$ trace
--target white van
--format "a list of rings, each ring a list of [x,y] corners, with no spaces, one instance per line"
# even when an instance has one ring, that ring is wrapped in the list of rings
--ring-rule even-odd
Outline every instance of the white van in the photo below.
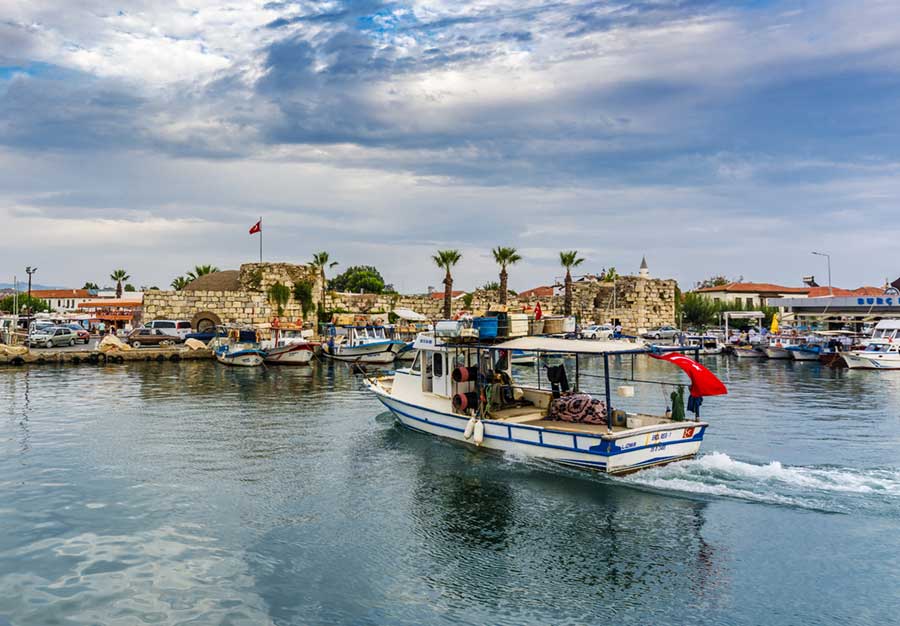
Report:
[[[192,332],[191,323],[185,320],[155,320],[146,324],[144,327],[158,329],[168,335],[184,339],[186,335]]]

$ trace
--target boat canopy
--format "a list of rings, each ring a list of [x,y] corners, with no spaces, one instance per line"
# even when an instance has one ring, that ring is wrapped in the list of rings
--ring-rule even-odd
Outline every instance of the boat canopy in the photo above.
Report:
[[[517,350],[527,352],[537,352],[583,354],[643,353],[652,351],[650,347],[644,344],[637,344],[626,341],[612,340],[603,341],[568,339],[535,336],[518,338],[487,346],[494,349]]]
[[[393,313],[399,318],[406,321],[426,321],[429,319],[424,315],[416,312],[410,309],[398,308],[399,309],[394,309]]]
[[[875,330],[900,330],[900,320],[894,319],[885,319],[880,321],[879,321],[875,327]]]

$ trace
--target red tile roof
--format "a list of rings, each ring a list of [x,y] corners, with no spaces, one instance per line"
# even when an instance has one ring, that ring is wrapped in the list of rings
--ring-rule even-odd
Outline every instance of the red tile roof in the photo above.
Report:
[[[432,299],[440,300],[444,299],[444,291],[435,291],[430,294]],[[454,299],[463,296],[468,292],[462,291],[457,291],[455,290],[451,292],[451,298]]]
[[[866,286],[851,290],[833,287],[831,291],[835,297],[870,296],[879,296],[884,294],[884,289],[876,287]],[[829,287],[825,286],[816,287],[809,289],[808,297],[826,297],[830,295]]]
[[[534,297],[543,298],[548,298],[554,295],[554,286],[540,286],[535,288],[518,293],[518,298],[530,298]]]
[[[728,284],[718,286],[702,288],[695,290],[698,292],[720,292],[743,293],[766,293],[789,294],[807,294],[811,288],[807,287],[787,287],[779,285],[767,283],[741,283],[733,282]]]
[[[50,290],[32,290],[31,293],[32,297],[41,299],[56,298],[90,298],[92,297],[88,290],[81,289],[54,289]]]

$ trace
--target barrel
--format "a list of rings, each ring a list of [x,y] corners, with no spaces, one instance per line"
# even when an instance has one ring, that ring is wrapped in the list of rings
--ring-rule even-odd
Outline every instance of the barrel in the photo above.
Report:
[[[451,375],[452,380],[457,383],[472,382],[476,380],[478,371],[477,366],[471,366],[467,367],[458,367],[454,369]]]
[[[498,331],[498,319],[495,317],[478,317],[473,319],[473,326],[479,333],[479,338],[496,338]]]
[[[478,392],[467,392],[465,393],[458,393],[453,396],[452,403],[454,410],[459,411],[464,411],[468,409],[473,409],[478,407]]]

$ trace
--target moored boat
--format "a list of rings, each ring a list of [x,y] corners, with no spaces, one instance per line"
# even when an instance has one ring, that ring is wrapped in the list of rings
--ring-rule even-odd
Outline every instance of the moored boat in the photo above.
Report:
[[[746,345],[733,345],[731,349],[734,355],[739,358],[762,358],[766,356],[762,349],[755,345],[748,344]]]
[[[392,363],[399,352],[406,346],[405,342],[389,339],[386,335],[384,326],[341,326],[329,325],[327,329],[328,335],[328,340],[323,346],[323,355],[336,360],[358,363],[379,364],[387,364]]]
[[[900,343],[881,341],[871,341],[864,350],[853,350],[841,353],[842,358],[850,369],[877,369],[882,370],[889,369],[893,370],[900,369]]]
[[[307,365],[312,361],[319,344],[308,340],[304,335],[303,329],[299,327],[279,327],[273,328],[274,335],[272,339],[261,343],[261,347],[265,352],[265,362],[270,364],[289,365]]]
[[[762,349],[766,357],[770,359],[788,359],[793,358],[788,348],[801,345],[806,343],[805,338],[787,335],[770,335],[766,344]]]
[[[684,337],[684,347],[691,349],[698,348],[699,354],[706,355],[710,355],[719,354],[723,352],[724,347],[718,336],[710,334],[689,334]]]
[[[235,327],[217,327],[215,336],[208,345],[212,349],[217,361],[227,365],[247,367],[259,366],[263,364],[266,354],[261,348],[258,338],[258,332],[254,329],[242,329]]]
[[[593,341],[535,337],[520,338],[492,344],[446,342],[430,333],[424,333],[416,340],[417,356],[412,367],[398,370],[393,375],[365,380],[368,387],[402,425],[417,431],[494,450],[508,451],[611,474],[623,474],[696,456],[709,423],[699,420],[699,405],[703,396],[727,393],[723,384],[698,363],[674,351],[679,348],[664,349],[619,341]],[[646,355],[651,353],[684,369],[692,378],[690,410],[697,410],[693,419],[678,420],[678,416],[650,415],[613,408],[608,366],[610,355]],[[550,388],[541,388],[540,377],[537,387],[517,384],[513,378],[509,358],[513,350],[550,355],[572,354],[575,359],[573,393],[569,394],[568,376],[565,365],[546,366]],[[601,356],[605,362],[605,398],[599,399],[579,392],[579,356]]]

